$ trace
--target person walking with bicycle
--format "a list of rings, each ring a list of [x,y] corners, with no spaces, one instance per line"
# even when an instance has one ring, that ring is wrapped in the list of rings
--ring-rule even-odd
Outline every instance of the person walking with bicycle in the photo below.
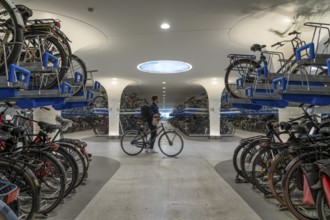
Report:
[[[146,153],[150,152],[152,153],[156,153],[155,149],[154,151],[154,146],[155,140],[157,136],[157,125],[159,121],[160,117],[159,109],[157,104],[159,103],[159,99],[158,96],[152,96],[151,101],[152,99],[152,103],[149,107],[148,110],[148,114],[147,123],[151,133],[150,141],[150,147],[146,149]]]

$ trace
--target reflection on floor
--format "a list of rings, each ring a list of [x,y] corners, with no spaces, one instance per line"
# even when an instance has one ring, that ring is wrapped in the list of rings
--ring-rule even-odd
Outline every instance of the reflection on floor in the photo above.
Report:
[[[246,219],[255,220],[261,219],[256,213],[229,185],[223,178],[216,173],[214,166],[222,161],[230,160],[239,138],[235,137],[229,137],[216,141],[207,139],[200,141],[185,137],[185,147],[181,155],[177,158],[167,158],[160,153],[150,154],[143,153],[134,157],[125,155],[122,151],[118,140],[108,140],[102,137],[93,137],[93,133],[85,132],[72,134],[76,137],[81,137],[89,143],[89,150],[96,156],[108,157],[120,162],[120,168],[87,205],[76,219],[83,220],[95,219],[100,220],[140,220],[185,219],[190,220],[213,219],[217,220],[238,219],[242,220]],[[246,137],[254,134],[245,132],[238,132],[238,137]],[[73,208],[80,203],[66,202],[65,205]],[[73,219],[67,217],[59,218],[54,217],[53,219]],[[60,207],[58,213],[62,211]]]

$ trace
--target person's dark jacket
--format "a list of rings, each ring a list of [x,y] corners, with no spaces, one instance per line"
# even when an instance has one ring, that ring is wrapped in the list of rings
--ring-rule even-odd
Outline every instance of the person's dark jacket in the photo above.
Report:
[[[152,122],[153,118],[154,115],[158,113],[159,113],[159,109],[157,105],[158,104],[152,103],[150,106],[149,110],[149,114],[148,121],[151,122]]]

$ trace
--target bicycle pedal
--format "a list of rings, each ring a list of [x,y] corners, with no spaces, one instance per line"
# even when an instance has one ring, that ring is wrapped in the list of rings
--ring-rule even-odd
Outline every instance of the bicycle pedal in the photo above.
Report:
[[[270,199],[274,198],[272,194],[264,194],[264,198],[269,199]]]
[[[277,207],[278,211],[285,211],[289,209],[285,206],[281,204],[276,204],[276,209]]]
[[[235,181],[235,183],[239,184],[240,183],[248,183],[246,180],[238,178],[236,178]]]

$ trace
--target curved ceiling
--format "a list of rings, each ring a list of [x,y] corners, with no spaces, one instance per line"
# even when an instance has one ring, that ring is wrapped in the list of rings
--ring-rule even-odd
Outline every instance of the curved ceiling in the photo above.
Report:
[[[270,43],[276,42],[280,36],[276,33],[285,32],[295,18],[316,18],[312,16],[326,15],[328,10],[328,0],[248,0],[145,0],[75,0],[69,1],[19,0],[14,2],[24,4],[33,9],[63,15],[69,19],[62,22],[65,28],[65,22],[71,23],[65,31],[69,37],[73,36],[76,53],[86,61],[89,69],[99,69],[96,77],[107,78],[124,78],[138,82],[139,91],[144,95],[162,94],[162,82],[167,82],[167,107],[180,100],[184,100],[193,90],[194,86],[191,82],[198,78],[222,77],[228,64],[227,53],[250,53],[248,50],[251,43],[259,42]],[[193,69],[185,73],[166,75],[158,75],[142,72],[137,69],[137,65],[150,60],[179,60],[192,64]],[[172,27],[168,30],[161,30],[160,24],[167,21]],[[79,21],[80,25],[72,25],[73,20]],[[88,7],[94,7],[94,12],[87,11]],[[85,42],[91,42],[86,46]],[[310,9],[315,10],[309,13]]]

